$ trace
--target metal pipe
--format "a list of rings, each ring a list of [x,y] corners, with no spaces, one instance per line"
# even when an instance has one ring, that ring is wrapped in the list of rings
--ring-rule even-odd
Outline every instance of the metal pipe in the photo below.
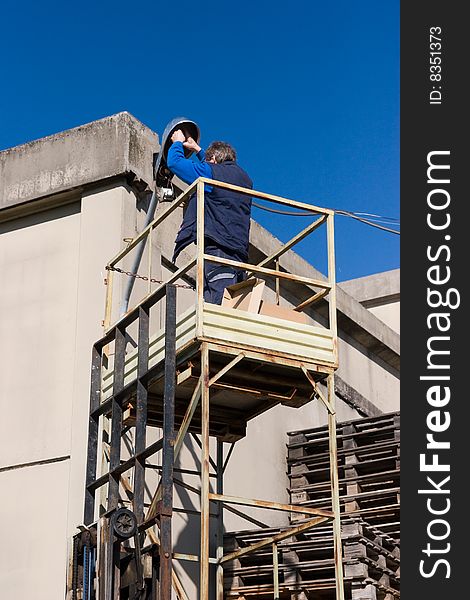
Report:
[[[223,557],[224,550],[223,543],[224,524],[223,511],[223,503],[218,503],[217,526],[217,541],[216,558],[218,563],[216,570],[216,600],[224,600],[223,575],[223,567],[220,562]],[[216,456],[217,474],[216,492],[219,494],[223,494],[223,467],[224,463],[223,458],[223,442],[217,439],[217,452]]]
[[[119,316],[121,316],[127,312],[130,298],[135,281],[135,277],[129,277],[127,280],[120,308]],[[144,228],[148,226],[152,222],[156,208],[160,198],[159,193],[157,195],[157,188],[153,192],[146,215],[146,219],[144,224]],[[136,246],[136,254],[130,270],[133,273],[137,273],[142,258],[146,243],[146,239],[144,239]],[[151,253],[151,248],[149,248],[149,253]]]
[[[277,542],[273,542],[272,546],[273,556],[273,568],[274,590],[274,600],[279,600],[279,570],[278,549]]]
[[[93,584],[95,572],[96,552],[95,548],[91,548],[90,568],[89,573],[89,596],[90,600],[93,600],[94,596],[94,589]]]
[[[73,545],[72,568],[72,600],[77,600],[78,575],[78,545],[79,541],[77,535],[73,539]]]
[[[209,472],[210,459],[209,446],[209,371],[209,351],[206,344],[202,344],[201,353],[201,375],[202,379],[201,402],[201,419],[202,423],[201,428],[202,445],[201,460],[201,504],[200,559],[200,600],[208,600],[209,596],[209,496],[210,489]]]
[[[166,291],[165,353],[164,397],[163,413],[163,466],[161,482],[160,529],[160,600],[171,600],[172,572],[172,520],[173,498],[173,475],[175,438],[174,423],[175,416],[176,354],[176,287],[167,284]]]
[[[89,564],[88,549],[85,544],[83,547],[83,600],[89,600],[88,591],[88,576]]]
[[[334,515],[333,526],[334,553],[335,567],[335,576],[336,596],[337,600],[345,600],[342,554],[341,528],[338,471],[337,456],[336,421],[335,412],[328,414],[329,444],[330,476],[332,503],[332,507]],[[328,375],[328,400],[330,405],[334,408],[335,401],[334,384],[334,374]]]

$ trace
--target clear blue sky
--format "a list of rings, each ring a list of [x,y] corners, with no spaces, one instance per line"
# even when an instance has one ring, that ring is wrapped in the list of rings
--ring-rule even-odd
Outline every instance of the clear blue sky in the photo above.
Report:
[[[0,150],[125,110],[161,134],[167,122],[180,114],[199,122],[204,146],[214,139],[228,140],[237,148],[240,163],[251,174],[256,189],[327,207],[399,217],[399,0],[366,0],[263,2],[240,0],[236,2],[142,1],[59,2],[54,0],[15,2],[8,0],[2,5],[2,74]],[[339,281],[399,267],[399,237],[340,216],[336,218],[337,277]],[[305,218],[277,217],[256,211],[254,217],[281,239],[295,233]],[[315,242],[306,241],[298,251],[323,271],[323,256]]]

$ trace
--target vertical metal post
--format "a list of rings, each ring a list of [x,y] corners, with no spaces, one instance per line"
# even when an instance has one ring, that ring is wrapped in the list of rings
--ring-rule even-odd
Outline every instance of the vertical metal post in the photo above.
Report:
[[[105,565],[104,580],[104,586],[100,588],[101,600],[118,600],[120,595],[120,542],[114,537],[112,518],[106,518],[106,524],[102,527],[103,537],[103,544],[101,550],[101,557]],[[98,574],[98,580],[100,579]]]
[[[108,328],[111,322],[112,309],[113,289],[113,284],[114,272],[110,270],[107,271],[106,284],[105,313],[103,322],[103,326],[105,330]]]
[[[110,459],[109,468],[110,472],[117,468],[120,463],[121,449],[122,422],[122,407],[118,395],[124,386],[125,349],[126,345],[125,330],[117,325],[115,337],[115,346],[113,390],[111,429],[110,450]],[[109,478],[108,495],[108,511],[117,508],[119,497],[119,486],[120,474],[110,474]]]
[[[344,600],[344,584],[342,554],[340,511],[337,454],[336,423],[336,414],[328,412],[329,445],[330,463],[330,474],[332,501],[332,508],[334,516],[333,525],[334,554],[335,570],[336,596],[337,600]],[[328,402],[333,409],[335,404],[334,381],[334,375],[330,374],[327,381],[328,391]]]
[[[202,423],[201,432],[202,453],[201,460],[201,535],[200,558],[200,600],[208,600],[209,596],[209,553],[210,549],[209,540],[209,493],[210,489],[209,468],[210,463],[209,440],[209,352],[206,342],[201,345],[201,378],[202,382],[201,397],[201,419]]]
[[[112,531],[110,533],[110,543],[112,546],[112,560],[113,568],[112,572],[114,576],[113,579],[113,590],[112,595],[108,596],[114,600],[120,600],[120,556],[121,544],[120,540],[114,540],[114,535]]]
[[[111,590],[108,595],[109,585],[109,573],[111,569],[109,565],[108,556],[110,547],[109,538],[111,534],[109,518],[103,516],[98,520],[97,537],[97,553],[96,590],[96,600],[107,600],[107,598],[111,596]]]
[[[172,522],[173,488],[174,451],[175,437],[174,425],[175,413],[176,360],[176,288],[172,285],[166,285],[166,314],[165,337],[165,375],[163,407],[163,460],[161,486],[162,492],[160,508],[160,600],[171,600],[172,578]]]
[[[149,309],[145,309],[141,306],[139,310],[138,356],[138,370],[136,400],[135,452],[136,455],[144,451],[146,444],[147,404],[148,393],[145,379],[148,369],[149,339]],[[133,506],[136,517],[139,524],[143,521],[144,513],[145,461],[145,459],[137,459],[135,463],[134,480],[134,493]]]
[[[329,327],[332,333],[334,346],[335,359],[336,363],[338,359],[337,336],[337,323],[336,300],[336,278],[334,238],[334,215],[330,214],[327,218],[327,235],[328,257],[328,281],[331,288],[328,295],[329,301]]]
[[[274,542],[272,545],[273,557],[273,567],[274,589],[274,600],[279,600],[279,571],[278,552],[278,548],[277,543]]]
[[[223,502],[218,502],[217,525],[217,546],[216,557],[219,562],[222,559],[224,551],[223,540],[224,531],[223,516]],[[216,474],[216,493],[222,495],[223,491],[223,442],[217,439],[217,448],[216,463],[217,467]],[[222,564],[218,563],[216,573],[216,600],[224,600],[223,575],[223,568]]]
[[[151,293],[152,287],[151,278],[152,280],[152,257],[153,253],[152,248],[152,239],[153,227],[151,227],[148,234],[147,238],[148,248],[148,293]]]
[[[154,550],[152,553],[152,577],[151,590],[151,594],[150,598],[153,600],[157,600],[158,598],[159,590],[158,586],[159,580],[159,561],[158,550]]]
[[[122,428],[122,408],[119,393],[124,386],[125,353],[126,343],[125,329],[118,326],[115,331],[115,347],[111,425],[109,470],[107,511],[118,508],[119,498],[119,487],[120,475],[111,472],[120,465]],[[106,599],[118,600],[120,595],[120,542],[115,540],[111,524],[110,526],[107,546],[106,591]]]
[[[196,285],[197,310],[196,317],[196,336],[202,336],[203,303],[204,293],[204,209],[204,184],[198,181],[197,188],[197,245],[197,259],[196,270],[197,268]]]
[[[341,530],[340,515],[339,489],[337,457],[336,420],[336,412],[328,412],[329,443],[330,457],[330,473],[332,500],[332,508],[334,515],[333,527],[336,595],[337,600],[344,600],[344,585],[342,555]],[[337,330],[336,295],[336,280],[334,234],[334,214],[329,214],[327,218],[328,273],[328,280],[331,287],[329,294],[329,325],[333,338],[335,361],[338,362]],[[334,375],[330,374],[327,381],[329,404],[333,410],[335,405]]]
[[[280,278],[276,277],[275,283],[276,303],[278,306],[280,303]],[[275,261],[275,270],[278,271],[280,266],[279,262],[279,258],[278,257]]]
[[[90,410],[88,436],[88,449],[86,479],[85,496],[84,519],[85,526],[90,524],[94,521],[95,491],[88,488],[95,480],[96,476],[98,444],[99,422],[99,416],[93,413],[99,408],[101,387],[101,349],[99,350],[94,346],[92,350],[91,382],[90,399]]]

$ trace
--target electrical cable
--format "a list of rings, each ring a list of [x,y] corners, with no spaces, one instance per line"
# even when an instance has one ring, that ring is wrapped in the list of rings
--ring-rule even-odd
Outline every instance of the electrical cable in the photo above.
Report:
[[[291,216],[312,216],[319,213],[312,212],[308,211],[300,211],[296,212],[290,211],[284,211],[279,209],[269,208],[254,201],[251,203],[256,207],[266,211]]]
[[[352,218],[370,226],[398,235],[400,235],[400,231],[378,224],[381,223],[385,223],[391,225],[399,225],[399,220],[393,217],[382,216],[368,213],[354,212],[338,209],[331,209],[338,215]],[[307,211],[298,211],[296,212],[270,208],[253,201],[253,205],[258,208],[265,211],[290,216],[312,216],[318,213]],[[370,219],[366,219],[359,215],[370,216]]]
[[[348,216],[370,226],[398,235],[400,235],[400,231],[380,225],[379,224],[356,216],[351,214],[352,215],[342,215],[344,216]]]
[[[387,219],[391,221],[399,222],[401,220],[400,219],[393,217],[378,215],[370,213],[360,212],[353,212],[352,214],[369,217],[375,217],[380,218]],[[348,211],[343,211],[346,212],[350,212]]]

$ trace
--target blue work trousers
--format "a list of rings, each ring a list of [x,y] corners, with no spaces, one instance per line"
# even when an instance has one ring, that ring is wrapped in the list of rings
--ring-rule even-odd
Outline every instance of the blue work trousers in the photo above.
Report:
[[[207,302],[220,305],[223,298],[223,293],[226,287],[242,281],[246,278],[246,271],[225,265],[204,261],[204,300]],[[244,258],[229,249],[224,249],[212,243],[205,243],[205,253],[213,256],[230,259],[236,261],[245,262]]]

